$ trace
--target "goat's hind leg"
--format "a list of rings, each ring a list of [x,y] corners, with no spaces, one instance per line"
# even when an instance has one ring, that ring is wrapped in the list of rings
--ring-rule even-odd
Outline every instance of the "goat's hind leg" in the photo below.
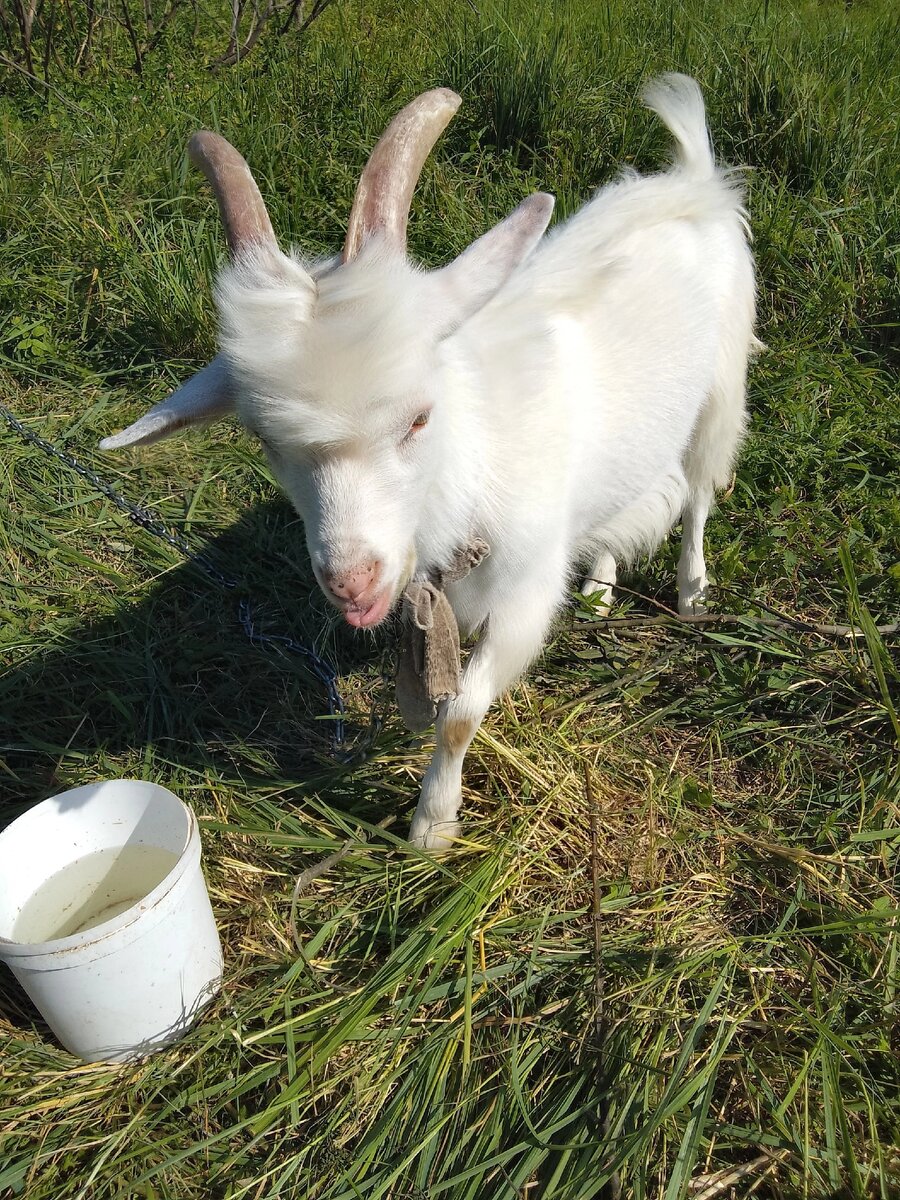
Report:
[[[699,417],[684,464],[689,493],[682,514],[682,543],[677,574],[679,611],[684,617],[704,613],[709,584],[703,550],[704,527],[713,501],[715,487],[726,487],[743,434],[746,420],[745,401],[747,357],[749,347],[755,343],[750,326],[752,315],[752,303],[742,314],[747,323],[742,335],[740,328],[733,330],[730,344],[726,345],[717,368],[716,382]]]
[[[678,602],[679,612],[682,616],[699,615],[706,611],[706,602],[709,586],[704,554],[703,542],[705,525],[712,502],[712,490],[697,490],[692,492],[682,514],[682,539],[677,571]]]
[[[581,592],[585,597],[600,593],[596,608],[598,612],[604,615],[608,613],[613,601],[613,589],[617,580],[617,570],[615,557],[605,548],[598,552],[589,573],[585,578],[581,587]]]

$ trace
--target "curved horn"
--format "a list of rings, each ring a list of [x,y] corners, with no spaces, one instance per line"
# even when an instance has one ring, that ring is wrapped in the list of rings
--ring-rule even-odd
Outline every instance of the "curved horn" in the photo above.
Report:
[[[381,232],[405,248],[407,220],[413,192],[426,157],[461,103],[461,98],[450,89],[440,88],[423,93],[395,116],[372,152],[358,184],[348,226],[342,257],[344,264],[355,258],[364,242],[372,233]]]
[[[253,244],[265,244],[276,245],[275,235],[262,197],[245,160],[231,144],[219,135],[210,131],[199,131],[192,136],[188,145],[188,152],[191,162],[203,172],[211,186],[218,202],[231,255],[235,257],[247,246]]]

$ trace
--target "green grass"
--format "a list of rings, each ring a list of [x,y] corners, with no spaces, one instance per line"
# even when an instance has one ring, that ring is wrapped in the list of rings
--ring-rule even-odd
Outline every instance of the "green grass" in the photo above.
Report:
[[[81,1066],[59,1048],[6,975],[0,981],[0,1194],[37,1200],[490,1199],[604,1197],[615,1175],[628,1198],[900,1196],[900,1069],[897,1064],[900,807],[900,669],[896,635],[878,633],[900,610],[900,410],[896,388],[900,27],[889,3],[565,4],[545,10],[514,1],[477,6],[334,5],[301,41],[267,42],[242,66],[210,75],[188,52],[189,21],[134,79],[126,41],[77,79],[51,67],[51,91],[10,73],[0,78],[0,401],[214,557],[252,599],[260,626],[307,641],[341,668],[349,744],[334,758],[323,690],[298,660],[250,643],[239,628],[237,600],[121,514],[101,493],[1,425],[0,788],[8,818],[47,795],[98,777],[132,775],[164,783],[194,804],[227,961],[225,989],[182,1044],[133,1067]],[[536,187],[552,190],[569,213],[624,160],[649,169],[666,153],[663,137],[635,100],[643,77],[667,67],[691,71],[703,85],[722,158],[746,165],[760,280],[760,334],[770,349],[752,368],[750,434],[734,484],[707,530],[719,610],[742,615],[733,626],[607,626],[574,601],[537,666],[489,715],[466,762],[465,849],[434,862],[401,842],[431,743],[405,734],[390,703],[390,638],[355,639],[337,624],[311,581],[301,529],[248,439],[230,423],[118,458],[94,449],[208,355],[214,343],[210,281],[224,244],[209,194],[182,154],[190,130],[208,124],[230,136],[251,161],[281,238],[315,254],[338,246],[359,168],[385,122],[415,91],[444,82],[464,90],[464,106],[424,171],[410,226],[411,251],[429,265],[444,261]],[[673,603],[672,545],[625,577],[617,614],[635,620]],[[291,926],[295,876],[351,838],[354,850],[299,897]],[[855,624],[862,636],[835,639],[765,622],[772,611],[808,621]]]

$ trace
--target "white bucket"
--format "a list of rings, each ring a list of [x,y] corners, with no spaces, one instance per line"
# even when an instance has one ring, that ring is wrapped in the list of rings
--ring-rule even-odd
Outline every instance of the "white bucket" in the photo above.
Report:
[[[195,815],[169,790],[148,782],[116,780],[76,788],[38,804],[0,833],[0,960],[8,965],[63,1045],[85,1061],[121,1061],[154,1051],[183,1036],[200,1008],[218,991],[222,968],[221,947],[200,865],[200,841]]]

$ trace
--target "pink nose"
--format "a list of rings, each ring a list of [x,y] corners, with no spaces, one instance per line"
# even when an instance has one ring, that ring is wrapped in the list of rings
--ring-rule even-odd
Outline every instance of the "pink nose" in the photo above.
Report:
[[[352,603],[358,601],[368,593],[375,590],[381,574],[381,563],[375,560],[356,565],[345,571],[323,573],[325,584],[335,597]]]

